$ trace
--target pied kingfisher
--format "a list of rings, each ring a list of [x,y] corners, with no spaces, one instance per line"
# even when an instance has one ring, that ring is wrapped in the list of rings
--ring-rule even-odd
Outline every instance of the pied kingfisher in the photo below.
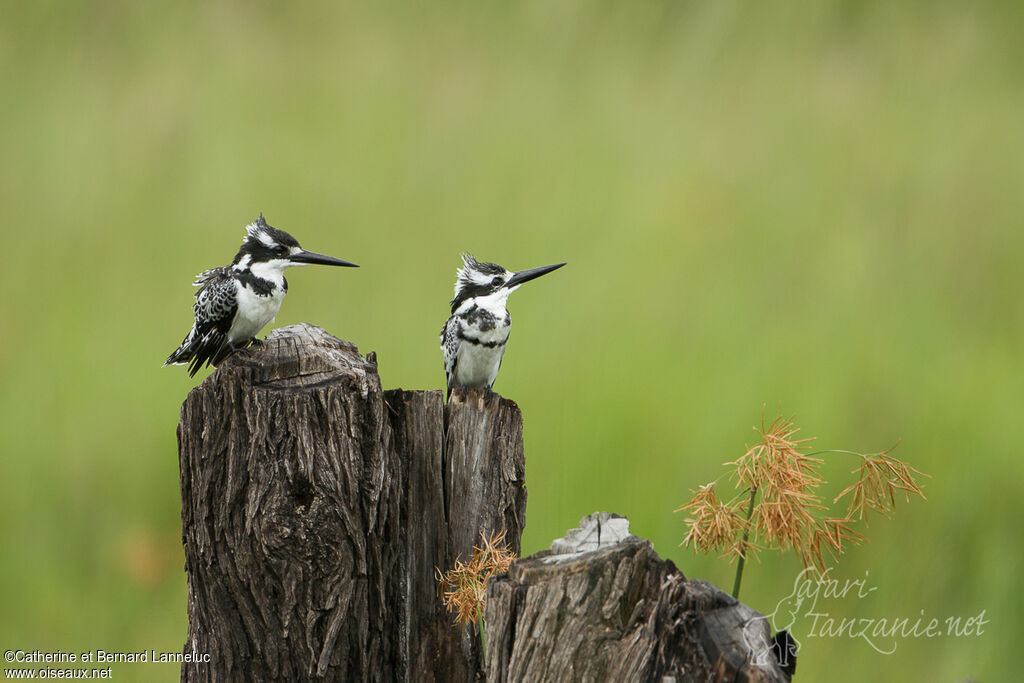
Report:
[[[276,317],[288,288],[283,272],[288,267],[316,264],[356,267],[354,263],[303,250],[293,236],[269,225],[261,213],[259,218],[246,228],[247,234],[231,265],[208,270],[197,275],[193,285],[199,288],[195,295],[194,325],[178,349],[169,356],[163,365],[189,363],[189,374],[193,377],[204,364],[215,366],[235,350],[247,347],[264,327]]]
[[[506,307],[508,296],[526,282],[562,267],[565,263],[513,272],[493,263],[480,263],[471,254],[463,254],[463,267],[458,270],[451,307],[452,314],[443,327],[440,335],[447,381],[447,399],[451,396],[454,387],[484,388],[489,392],[497,376],[510,332],[511,319]]]

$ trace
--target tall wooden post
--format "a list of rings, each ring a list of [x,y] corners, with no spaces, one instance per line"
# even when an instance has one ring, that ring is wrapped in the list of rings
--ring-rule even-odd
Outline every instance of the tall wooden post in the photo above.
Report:
[[[373,355],[362,357],[354,346],[307,324],[275,330],[262,345],[231,357],[185,399],[178,429],[183,533],[188,581],[188,636],[183,653],[209,655],[209,663],[182,665],[182,681],[343,680],[390,681],[468,681],[479,677],[482,664],[476,638],[453,626],[436,593],[435,568],[448,568],[459,554],[467,556],[482,531],[506,531],[511,548],[517,552],[525,518],[524,466],[521,415],[516,404],[496,396],[486,401],[479,391],[445,406],[441,392],[383,391]]]
[[[439,597],[435,572],[470,556],[482,533],[506,532],[506,543],[518,555],[525,516],[522,416],[513,402],[473,390],[444,404],[441,391],[383,391],[373,354],[362,357],[355,347],[309,324],[275,330],[259,347],[233,355],[186,398],[178,427],[183,536],[188,580],[188,632],[182,681],[477,681],[643,680],[784,682],[792,672],[793,659],[778,667],[784,632],[771,639],[766,619],[708,583],[686,579],[670,562],[659,559],[649,542],[629,534],[625,519],[604,513],[590,516],[548,550],[515,562],[508,573],[490,580],[486,605],[487,663],[473,629],[454,626]]]

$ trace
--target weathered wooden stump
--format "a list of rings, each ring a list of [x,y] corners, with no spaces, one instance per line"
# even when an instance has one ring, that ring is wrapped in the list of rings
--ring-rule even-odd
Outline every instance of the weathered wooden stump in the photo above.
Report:
[[[507,574],[493,578],[488,587],[486,608],[487,680],[492,682],[629,681],[675,682],[722,681],[782,683],[790,679],[780,669],[773,653],[769,625],[764,617],[707,582],[686,579],[670,561],[659,559],[649,541],[630,535],[627,519],[605,513],[593,514],[546,550],[514,563]]]
[[[434,570],[451,568],[459,556],[468,559],[481,534],[505,531],[508,546],[518,554],[526,507],[521,413],[513,402],[474,391],[444,404],[441,391],[383,391],[374,358],[310,325],[275,330],[264,344],[232,356],[186,398],[178,430],[189,625],[184,655],[209,654],[209,663],[183,663],[182,681],[475,681],[485,676],[479,641],[472,629],[454,626],[439,597]],[[487,681],[786,681],[771,655],[767,620],[708,583],[684,579],[671,562],[660,560],[648,542],[629,534],[627,520],[602,513],[588,518],[548,550],[515,563],[507,574],[491,580],[486,607]]]
[[[188,635],[184,653],[209,653],[210,663],[182,666],[182,681],[365,680],[463,681],[477,678],[482,666],[477,638],[453,626],[438,597],[434,570],[451,566],[459,553],[467,557],[481,532],[506,531],[509,545],[517,553],[525,518],[524,464],[521,415],[514,402],[473,392],[445,406],[441,392],[383,391],[373,354],[361,357],[355,346],[308,324],[275,330],[263,344],[231,357],[185,399],[178,428],[183,535],[188,579]]]

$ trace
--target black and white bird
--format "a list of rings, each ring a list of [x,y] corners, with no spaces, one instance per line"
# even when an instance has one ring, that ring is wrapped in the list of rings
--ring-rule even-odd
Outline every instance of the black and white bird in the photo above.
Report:
[[[463,254],[463,267],[458,270],[451,307],[451,316],[446,322],[440,334],[447,381],[447,397],[450,398],[453,388],[484,388],[490,391],[498,373],[510,333],[511,318],[506,307],[508,296],[526,282],[562,267],[565,263],[513,272],[493,263],[479,263],[471,254]]]
[[[164,364],[189,365],[189,373],[192,377],[205,365],[215,366],[234,351],[246,347],[255,341],[255,337],[277,314],[288,288],[284,273],[285,268],[315,264],[356,267],[354,263],[303,250],[293,236],[269,225],[261,214],[256,221],[247,226],[247,234],[231,265],[208,270],[197,275],[193,285],[199,288],[195,295],[194,325],[178,349],[169,356]]]

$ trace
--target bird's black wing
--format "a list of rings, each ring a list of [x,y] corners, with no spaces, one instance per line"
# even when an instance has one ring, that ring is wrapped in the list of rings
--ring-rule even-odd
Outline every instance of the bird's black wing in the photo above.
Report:
[[[215,365],[230,353],[231,348],[227,341],[227,335],[237,311],[237,288],[228,266],[205,271],[197,276],[192,285],[199,287],[195,295],[196,301],[193,309],[195,320],[193,327],[180,346],[167,360],[164,364],[189,364],[189,374],[193,377],[204,364]]]
[[[442,328],[440,336],[441,340],[441,349],[444,354],[444,364],[447,388],[446,395],[446,402],[450,397],[455,380],[458,359],[457,354],[459,341],[458,336],[458,321],[457,317],[453,315],[446,322]]]
[[[237,311],[237,292],[236,283],[227,266],[206,271],[198,276],[193,284],[199,287],[195,295],[196,301],[194,306],[195,328],[200,343],[190,364],[190,375],[194,375],[204,365],[216,365],[230,353],[231,349],[227,342],[227,336]]]

